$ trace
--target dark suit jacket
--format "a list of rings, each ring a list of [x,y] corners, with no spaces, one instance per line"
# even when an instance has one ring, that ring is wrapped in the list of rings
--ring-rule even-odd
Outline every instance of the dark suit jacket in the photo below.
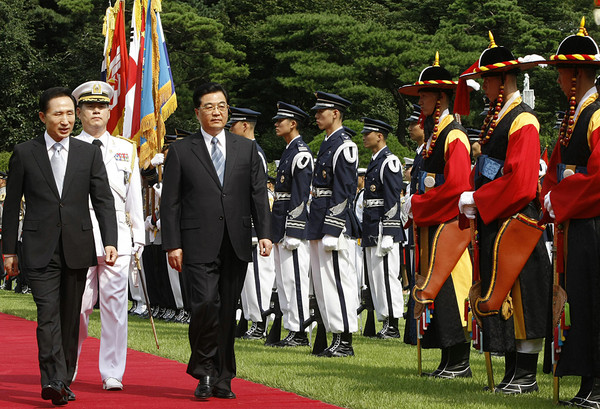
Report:
[[[220,184],[202,134],[200,132],[172,144],[169,149],[165,163],[163,188],[161,198],[161,215],[162,245],[165,250],[183,248],[183,263],[211,263],[217,258],[226,226],[233,247],[238,258],[245,261],[251,261],[251,216],[259,239],[268,238],[270,234],[270,216],[266,185],[266,175],[254,142],[226,131],[226,161],[223,188]]]
[[[23,195],[27,204],[23,224],[23,266],[33,268],[42,268],[48,264],[60,237],[62,242],[65,261],[70,269],[81,269],[97,264],[88,198],[91,199],[101,229],[103,244],[117,246],[117,228],[113,197],[108,182],[100,150],[93,145],[71,138],[69,144],[68,159],[65,174],[62,197],[59,197],[43,135],[16,146],[9,162],[9,173],[3,218],[3,254],[16,254],[18,233],[20,202]]]

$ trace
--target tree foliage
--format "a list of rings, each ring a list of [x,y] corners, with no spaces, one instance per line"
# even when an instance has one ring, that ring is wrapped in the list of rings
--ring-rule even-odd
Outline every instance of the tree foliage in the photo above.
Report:
[[[263,113],[257,127],[259,141],[271,160],[278,158],[286,144],[274,134],[272,120],[278,99],[294,104],[308,111],[313,103],[315,90],[338,93],[354,102],[346,116],[346,122],[361,128],[360,117],[366,116],[382,119],[396,128],[389,142],[399,156],[406,156],[412,147],[406,137],[405,120],[415,99],[402,96],[397,91],[401,85],[414,82],[422,69],[431,64],[436,51],[440,52],[440,63],[456,77],[474,62],[489,43],[488,31],[492,32],[498,44],[508,47],[518,57],[534,53],[547,57],[554,52],[563,38],[576,32],[581,16],[586,16],[589,34],[598,39],[599,30],[591,18],[593,2],[572,0],[452,0],[445,2],[429,0],[173,0],[163,0],[162,20],[178,98],[178,108],[166,123],[169,133],[175,127],[197,130],[191,98],[195,85],[208,80],[222,82],[230,92],[232,105],[253,108]],[[15,143],[30,138],[42,129],[37,114],[37,98],[44,88],[60,85],[74,87],[85,81],[100,78],[103,45],[102,24],[106,3],[92,0],[3,0],[0,4],[0,59],[0,131],[2,135],[0,150],[11,150]],[[566,109],[566,100],[556,83],[556,71],[551,68],[529,70],[531,87],[536,91],[536,110],[540,119],[542,145],[552,145],[555,138],[555,111]],[[472,114],[462,120],[466,126],[480,128],[483,92],[472,93]],[[311,120],[302,130],[303,137],[315,145],[322,134]],[[132,1],[126,1],[127,21]],[[369,154],[362,152],[361,161]]]

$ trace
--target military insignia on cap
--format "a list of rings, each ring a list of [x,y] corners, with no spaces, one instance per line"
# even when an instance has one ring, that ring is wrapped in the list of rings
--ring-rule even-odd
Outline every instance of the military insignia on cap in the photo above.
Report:
[[[371,192],[375,192],[376,190],[376,185],[371,185],[370,188]]]
[[[322,177],[325,179],[327,176],[327,174],[325,170],[323,170],[322,173]]]
[[[281,175],[280,182],[283,183],[284,183],[285,177],[284,175]]]

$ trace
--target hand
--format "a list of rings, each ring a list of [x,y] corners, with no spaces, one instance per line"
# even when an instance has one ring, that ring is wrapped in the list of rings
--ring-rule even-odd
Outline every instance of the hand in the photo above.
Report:
[[[393,237],[388,235],[386,235],[382,237],[381,247],[380,245],[380,247],[383,254],[384,255],[388,253],[393,249],[394,245]]]
[[[301,240],[300,239],[288,236],[284,236],[283,245],[287,250],[292,251],[296,249],[300,246],[301,242]]]
[[[4,267],[8,278],[12,277],[16,277],[20,272],[18,268],[18,259],[17,255],[4,255]]]
[[[409,195],[405,200],[402,210],[408,217],[412,219],[413,218],[412,207],[412,196],[414,195]]]
[[[155,226],[154,225],[152,222],[152,216],[147,216],[147,217],[144,222],[145,229],[148,231],[153,231]]]
[[[151,160],[150,162],[153,167],[156,167],[163,164],[164,162],[164,154],[162,153],[157,153]]]
[[[176,248],[178,249],[174,249],[168,250],[168,261],[170,266],[174,269],[180,273],[182,269],[182,265],[183,253],[181,248]]]
[[[157,219],[156,221],[156,225],[155,226],[157,230],[161,230],[161,219]]]
[[[544,207],[547,211],[551,218],[556,219],[555,214],[550,198],[550,192],[549,192],[545,195],[544,200]]]
[[[331,251],[338,250],[338,243],[339,237],[336,237],[331,235],[325,234],[322,240],[323,246],[325,251]]]
[[[266,257],[270,255],[272,247],[272,243],[271,240],[267,239],[260,239],[258,243],[260,255]]]
[[[459,209],[460,213],[464,214],[468,219],[476,219],[477,209],[474,199],[474,191],[466,191],[461,194],[458,205],[459,205]]]
[[[139,260],[141,259],[143,251],[144,251],[144,245],[141,243],[134,243],[132,249],[132,255],[138,259]]]
[[[113,246],[105,246],[105,260],[106,264],[110,266],[114,265],[118,256],[117,249]]]

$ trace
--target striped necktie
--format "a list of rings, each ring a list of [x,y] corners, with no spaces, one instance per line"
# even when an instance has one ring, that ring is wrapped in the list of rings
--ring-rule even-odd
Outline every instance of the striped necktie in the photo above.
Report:
[[[211,141],[212,146],[211,153],[211,157],[214,167],[222,187],[223,181],[225,166],[225,159],[222,152],[218,147],[218,141],[217,137],[213,137]]]

